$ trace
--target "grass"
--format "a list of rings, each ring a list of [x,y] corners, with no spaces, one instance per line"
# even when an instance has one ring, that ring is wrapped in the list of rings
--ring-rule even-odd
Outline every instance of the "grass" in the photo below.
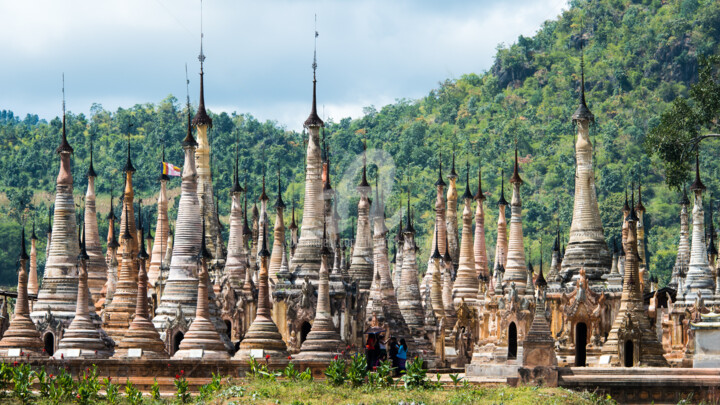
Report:
[[[213,400],[206,402],[212,404],[290,404],[294,405],[307,404],[412,404],[531,404],[598,404],[605,399],[591,393],[580,393],[561,388],[546,388],[523,386],[515,388],[504,386],[463,386],[452,389],[421,389],[408,391],[401,387],[393,388],[371,388],[367,386],[354,389],[346,386],[337,387],[331,386],[324,382],[276,382],[256,380],[244,380],[240,384],[224,387]]]

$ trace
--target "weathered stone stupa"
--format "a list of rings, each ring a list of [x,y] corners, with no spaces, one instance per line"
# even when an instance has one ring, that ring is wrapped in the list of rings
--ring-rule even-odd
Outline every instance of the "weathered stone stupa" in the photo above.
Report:
[[[280,270],[284,253],[285,229],[283,216],[286,206],[282,198],[282,192],[280,174],[278,169],[278,185],[277,190],[278,196],[275,204],[276,218],[274,226],[274,236],[273,247],[270,260],[269,269],[269,279],[270,285],[273,289],[278,280],[277,275]]]
[[[699,164],[699,152],[696,158],[696,177],[690,188],[695,195],[694,205],[692,214],[693,218],[692,243],[689,263],[683,290],[685,294],[683,298],[687,302],[692,302],[700,295],[706,298],[710,298],[713,293],[714,281],[708,259],[704,237],[704,215],[702,195],[706,188],[700,179]]]
[[[690,203],[685,188],[683,188],[683,194],[680,203],[680,234],[676,260],[672,272],[670,281],[667,286],[674,289],[678,289],[678,284],[684,282],[684,279],[689,267],[690,257],[689,225],[688,222],[688,206]]]
[[[175,224],[175,229],[169,273],[160,302],[153,318],[153,323],[160,333],[167,346],[171,344],[175,347],[178,340],[182,338],[183,330],[174,330],[175,336],[167,336],[166,332],[176,326],[181,311],[184,319],[193,319],[196,313],[197,305],[198,280],[197,276],[198,266],[198,256],[204,234],[207,239],[208,229],[203,230],[201,223],[202,217],[197,192],[197,178],[194,155],[197,144],[192,134],[191,129],[189,99],[188,100],[188,128],[186,136],[182,143],[185,155],[182,176],[181,193],[178,206],[178,215]],[[227,328],[218,316],[218,309],[214,304],[214,295],[211,289],[210,294],[209,314],[210,319],[220,334],[228,350],[232,347],[228,337],[223,331]]]
[[[88,309],[92,304],[88,281],[89,274],[88,266],[90,257],[86,249],[86,237],[87,227],[83,232],[83,239],[79,257],[78,292],[75,316],[59,341],[58,349],[54,354],[54,358],[75,358],[96,359],[107,358],[112,355],[114,343],[105,333],[94,324],[90,317]],[[86,207],[86,218],[87,216],[87,205]]]
[[[495,255],[495,260],[493,268],[496,278],[504,271],[507,259],[507,253],[508,245],[507,232],[506,209],[508,204],[504,194],[504,171],[501,169],[501,181],[500,196],[497,204],[498,208],[497,233]],[[502,291],[502,286],[496,281],[495,286]]]
[[[50,311],[55,319],[60,320],[66,328],[74,316],[77,296],[77,259],[79,252],[79,247],[75,232],[77,228],[73,195],[73,178],[70,163],[70,155],[74,152],[67,140],[66,129],[65,104],[63,99],[63,124],[61,138],[61,142],[56,151],[60,156],[60,167],[56,185],[52,238],[48,243],[49,247],[46,258],[45,272],[37,300],[33,306],[33,311],[30,315],[34,322],[40,322],[46,315]]]
[[[451,171],[448,177],[450,181],[450,184],[447,191],[447,208],[445,217],[446,219],[446,237],[448,241],[449,254],[452,259],[453,267],[454,271],[458,269],[459,261],[459,253],[460,249],[459,242],[458,214],[457,210],[458,200],[458,194],[456,186],[458,175],[455,169],[455,154],[453,151]]]
[[[245,247],[243,221],[243,212],[241,202],[242,194],[246,191],[239,185],[239,142],[236,137],[235,165],[235,169],[233,186],[231,190],[232,201],[231,205],[228,249],[225,266],[225,272],[232,287],[238,293],[244,280],[247,264],[247,256],[245,251]]]
[[[40,337],[40,334],[31,320],[27,292],[28,273],[26,267],[29,257],[26,251],[24,225],[21,232],[21,251],[19,260],[17,298],[14,310],[14,315],[10,321],[8,329],[4,333],[2,339],[0,339],[0,358],[9,358],[46,357],[43,342]]]
[[[441,257],[445,252],[445,247],[447,239],[446,225],[445,215],[446,211],[446,207],[443,190],[446,185],[443,179],[442,170],[442,158],[440,158],[438,173],[438,179],[435,183],[436,189],[435,212],[435,218],[433,239],[432,246],[438,247]],[[435,268],[433,259],[429,257],[426,273],[421,284],[420,289],[421,296],[423,296],[426,288],[431,288],[432,280],[434,276]],[[433,307],[436,312],[441,311],[442,307],[438,308],[435,301],[433,301]]]
[[[296,358],[301,361],[329,361],[339,353],[343,345],[343,342],[333,323],[330,306],[329,275],[329,263],[332,253],[327,244],[326,235],[326,231],[323,229],[323,245],[321,249],[321,264],[319,276],[317,309],[316,307],[315,316],[311,329],[301,347],[300,352]]]
[[[197,177],[197,196],[200,206],[202,218],[206,221],[207,228],[205,229],[209,252],[213,255],[212,259],[214,262],[223,258],[213,256],[218,252],[222,252],[222,249],[216,249],[220,227],[217,217],[212,178],[210,159],[211,150],[208,135],[208,131],[213,125],[212,120],[209,116],[206,111],[204,100],[204,75],[203,66],[205,58],[202,47],[202,39],[199,58],[200,64],[200,91],[198,109],[193,119],[192,123],[197,131],[197,147],[194,154]]]
[[[473,231],[472,226],[474,218],[472,210],[472,202],[474,197],[470,191],[469,184],[469,162],[466,169],[466,187],[465,192],[462,197],[464,202],[463,215],[463,223],[458,272],[453,287],[453,302],[456,308],[460,305],[463,299],[468,305],[472,305],[476,301],[479,287],[477,272],[475,264],[475,255],[473,249]]]
[[[510,182],[513,187],[513,192],[511,202],[511,212],[510,235],[507,257],[506,271],[503,278],[503,284],[507,289],[513,282],[515,284],[518,295],[522,295],[525,293],[527,278],[527,268],[525,260],[524,242],[522,224],[522,205],[520,195],[520,187],[523,182],[519,175],[518,167],[517,146],[515,152],[514,170]]]
[[[477,276],[485,284],[489,279],[489,273],[486,242],[485,237],[485,221],[484,202],[486,198],[482,189],[482,171],[481,164],[479,161],[478,174],[478,190],[474,197],[476,202],[475,221],[474,247],[475,263]]]
[[[97,175],[94,169],[93,160],[93,144],[91,141],[90,146],[90,161],[87,173],[88,183],[85,199],[84,232],[89,233],[83,237],[86,241],[86,249],[89,259],[87,263],[88,271],[88,286],[90,290],[92,301],[95,302],[101,298],[101,291],[107,280],[107,264],[103,255],[102,248],[100,241],[97,219],[95,187],[95,180]]]
[[[290,273],[297,272],[299,279],[304,279],[306,275],[313,283],[317,283],[320,264],[320,255],[323,218],[324,211],[321,152],[319,144],[319,132],[324,123],[317,114],[316,89],[317,82],[315,73],[317,66],[316,59],[314,56],[313,67],[313,93],[312,108],[310,114],[304,123],[304,127],[308,129],[308,141],[306,153],[305,187],[304,196],[303,216],[300,231],[300,237],[290,265]]]
[[[368,197],[370,190],[370,186],[367,180],[366,173],[366,164],[365,147],[364,145],[363,156],[363,164],[361,182],[356,188],[360,195],[358,206],[357,233],[350,266],[350,276],[353,281],[357,282],[359,292],[367,294],[371,286],[373,275],[373,263],[372,240],[369,213],[371,204]]]
[[[255,318],[245,334],[238,351],[232,359],[247,363],[253,357],[261,361],[260,357],[270,356],[268,361],[274,364],[283,364],[288,362],[287,346],[271,316],[269,283],[268,278],[268,259],[270,254],[265,243],[261,248],[259,255],[260,261],[260,269],[258,277],[258,296],[257,309]]]
[[[147,298],[148,286],[148,278],[144,262],[148,257],[144,243],[142,240],[138,258],[140,262],[139,267],[138,278],[137,299],[134,317],[129,327],[116,347],[114,358],[127,359],[135,358],[148,359],[165,359],[169,357],[165,349],[165,344],[160,338],[159,334],[149,319],[148,302]]]
[[[168,246],[169,225],[167,187],[167,183],[170,179],[163,169],[158,178],[160,185],[160,189],[157,202],[157,220],[155,230],[155,236],[151,251],[150,265],[147,272],[148,281],[146,285],[150,288],[154,288],[156,282],[161,272],[161,268],[165,263],[165,256]],[[165,163],[165,149],[163,144],[162,151],[162,162]]]
[[[35,221],[33,220],[31,239],[30,266],[30,270],[28,280],[28,294],[37,295],[39,288],[38,282],[37,263],[37,242],[38,238],[35,233]]]
[[[636,366],[667,367],[668,363],[663,355],[663,348],[644,310],[639,271],[639,259],[637,247],[637,224],[638,219],[633,206],[626,220],[628,224],[628,233],[625,247],[626,255],[626,265],[620,307],[614,320],[613,325],[602,348],[601,362],[613,366],[635,367]],[[610,357],[604,360],[605,355]]]
[[[584,64],[581,62],[581,81],[580,104],[571,119],[578,129],[575,147],[576,161],[575,190],[573,216],[566,253],[563,259],[561,271],[564,275],[569,272],[576,279],[581,268],[585,269],[589,281],[599,280],[602,275],[608,273],[611,267],[611,254],[604,239],[604,234],[597,199],[593,166],[593,146],[589,136],[589,124],[594,121],[594,116],[587,106],[585,96],[584,73]]]
[[[198,278],[198,285],[195,316],[184,338],[180,343],[178,351],[174,353],[173,359],[229,359],[230,357],[222,340],[213,323],[210,319],[209,304],[209,290],[210,286],[208,270],[208,263],[212,258],[206,243],[207,239],[204,220],[203,221],[202,244],[197,259],[200,263]]]
[[[107,216],[108,224],[107,249],[105,260],[108,267],[108,271],[105,284],[101,293],[101,299],[96,302],[96,309],[99,310],[103,308],[111,302],[116,288],[118,275],[118,262],[117,258],[118,252],[117,250],[120,246],[117,240],[115,232],[115,223],[117,219],[114,213],[114,197],[111,191],[110,208]]]
[[[554,343],[549,324],[546,317],[546,293],[547,283],[543,275],[542,256],[541,258],[539,273],[535,281],[535,310],[532,324],[523,342],[523,359],[522,363],[524,367],[550,367],[557,366],[557,357],[555,353]]]
[[[138,265],[137,256],[139,244],[137,231],[134,218],[134,205],[133,174],[135,170],[131,160],[129,139],[127,160],[124,170],[126,175],[125,188],[121,218],[121,229],[123,229],[122,263],[118,272],[118,280],[111,302],[106,307],[103,317],[103,327],[110,337],[116,341],[121,340],[122,336],[129,326],[136,307],[137,293],[137,271]],[[125,241],[126,233],[130,235],[130,239]]]

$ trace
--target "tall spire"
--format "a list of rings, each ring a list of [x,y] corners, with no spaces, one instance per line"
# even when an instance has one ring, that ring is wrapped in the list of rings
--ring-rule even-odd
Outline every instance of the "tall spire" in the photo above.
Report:
[[[240,186],[239,181],[239,135],[236,129],[236,138],[235,153],[234,182],[233,186],[231,190],[232,193],[241,193],[245,190]]]
[[[189,80],[187,70],[187,64],[185,65],[186,79],[186,99],[187,121],[187,130],[186,135],[182,143],[182,147],[197,147],[197,142],[194,137],[192,133],[192,121],[191,123],[192,115],[192,110],[190,102],[189,91]]]
[[[462,199],[466,199],[473,200],[474,197],[470,190],[469,183],[470,185],[469,178],[469,159],[466,163],[466,189]]]
[[[515,155],[514,164],[513,175],[511,176],[510,183],[523,183],[523,180],[520,178],[518,168],[519,170],[518,163],[518,153],[517,144],[516,142],[515,149]]]
[[[312,106],[310,114],[304,123],[305,128],[316,127],[324,127],[324,123],[317,113],[317,107],[316,86],[317,82],[316,78],[317,62],[317,38],[319,34],[317,30],[317,17],[315,14],[314,48],[313,61],[312,65],[313,73],[313,93]]]
[[[450,179],[459,177],[455,169],[455,152],[454,147],[453,145],[452,162],[451,171],[449,177]]]
[[[584,65],[584,46],[582,38],[581,40],[581,85],[580,100],[580,104],[575,113],[573,114],[572,119],[574,123],[582,120],[585,121],[594,122],[594,115],[589,109],[586,103],[585,92]]]
[[[505,170],[501,169],[501,182],[500,197],[498,201],[498,206],[506,206],[509,204],[505,198],[504,191],[504,171]]]
[[[87,173],[88,178],[89,177],[97,177],[97,175],[94,169],[93,162],[93,141],[91,136],[90,143],[90,161]]]
[[[200,64],[200,92],[198,110],[192,122],[193,126],[198,127],[196,126],[204,125],[212,128],[212,119],[208,115],[205,108],[204,95],[204,74],[203,65],[206,58],[203,49],[203,42],[204,34],[202,28],[202,0],[201,3],[201,10],[200,14],[201,30],[200,53],[198,57]]]
[[[478,190],[474,197],[475,200],[480,201],[484,201],[486,198],[483,192],[482,187],[482,163],[480,160],[478,163]]]
[[[129,172],[133,174],[136,170],[133,165],[131,160],[130,139],[130,134],[128,131],[127,148],[127,159],[126,164],[123,170],[127,173]]]
[[[21,231],[21,251],[19,256],[19,260],[29,260],[29,257],[27,253],[25,237],[25,228],[24,224],[22,224]]]
[[[692,191],[704,191],[706,188],[702,182],[700,177],[699,164],[699,146],[696,152],[696,174],[694,182],[691,184],[690,189]]]
[[[363,140],[363,159],[362,176],[361,181],[357,188],[360,193],[366,193],[370,190],[370,186],[367,180],[367,168],[366,151],[367,149],[366,140]]]
[[[442,168],[442,154],[440,154],[439,158],[438,175],[438,179],[435,183],[435,186],[446,186],[446,184],[443,179]]]
[[[66,112],[65,95],[64,76],[63,72],[62,79],[62,89],[63,99],[62,103],[63,117],[62,125],[61,142],[57,149],[56,148],[56,153],[73,153],[74,151],[70,145],[67,140],[66,129]]]

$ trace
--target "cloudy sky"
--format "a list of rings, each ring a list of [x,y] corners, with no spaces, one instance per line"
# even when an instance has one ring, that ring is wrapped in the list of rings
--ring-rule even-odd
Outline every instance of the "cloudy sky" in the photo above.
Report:
[[[491,0],[443,1],[421,0],[249,1],[203,0],[206,105],[213,111],[248,112],[262,120],[273,119],[290,129],[299,129],[310,109],[314,19],[317,13],[318,41],[318,98],[322,116],[335,119],[360,116],[365,105],[383,106],[399,98],[422,98],[442,80],[489,69],[497,44],[514,42],[519,35],[533,35],[544,20],[555,18],[567,6],[565,0]],[[191,100],[197,103],[200,35],[200,0],[25,0],[0,2],[0,36],[3,40],[3,61],[0,65],[0,109],[9,109],[21,116],[32,112],[49,119],[61,113],[61,73],[65,73],[68,110],[87,113],[94,101],[111,110],[147,102],[158,102],[170,94],[185,99],[185,63],[190,73]]]

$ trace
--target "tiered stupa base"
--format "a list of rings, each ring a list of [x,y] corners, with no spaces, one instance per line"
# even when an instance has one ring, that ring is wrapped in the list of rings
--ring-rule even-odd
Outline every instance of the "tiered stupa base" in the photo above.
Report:
[[[64,332],[63,336],[58,345],[58,350],[54,353],[53,357],[57,359],[62,358],[73,358],[100,359],[109,358],[113,353],[113,346],[114,344],[110,338],[102,336],[103,332],[99,331],[88,317],[78,317],[76,316],[68,329]]]
[[[136,316],[117,347],[113,358],[129,358],[152,359],[167,359],[169,356],[165,349],[165,345],[151,322],[146,318],[142,316]]]
[[[33,358],[46,358],[48,357],[44,350],[44,345],[36,328],[33,322],[27,316],[15,316],[11,321],[8,329],[4,334],[0,343],[0,358]]]
[[[603,275],[609,273],[612,265],[612,256],[605,242],[588,241],[590,242],[572,242],[568,244],[562,263],[561,275],[570,272],[573,280],[578,279],[580,270],[585,269],[587,277],[591,282],[600,280]]]
[[[229,359],[230,356],[220,336],[212,322],[206,318],[200,317],[196,317],[193,321],[187,333],[181,343],[178,351],[173,355],[173,359]]]
[[[296,357],[300,361],[329,361],[334,359],[339,354],[344,345],[339,333],[335,330],[331,320],[325,322],[321,319],[316,319],[311,330],[308,334],[306,339],[302,344],[300,351]]]
[[[273,321],[268,319],[255,319],[245,334],[245,338],[241,341],[239,350],[232,359],[244,362],[249,362],[252,356],[258,361],[263,360],[269,355],[269,363],[274,364],[286,364],[288,361],[288,356],[287,347],[280,334],[277,327]],[[257,358],[262,356],[263,359]]]

